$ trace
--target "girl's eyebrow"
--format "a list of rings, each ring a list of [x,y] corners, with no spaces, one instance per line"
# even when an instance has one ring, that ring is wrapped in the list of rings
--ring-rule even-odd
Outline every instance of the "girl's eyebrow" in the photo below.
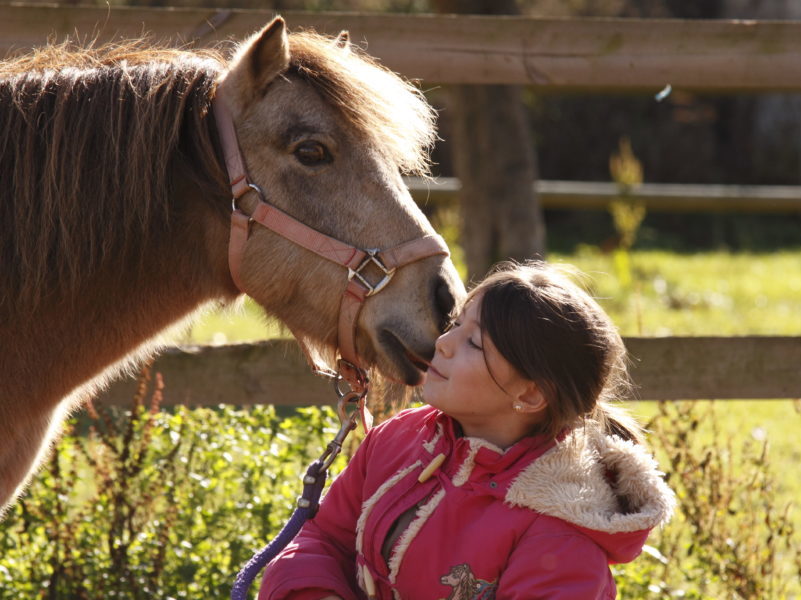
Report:
[[[477,317],[473,317],[468,319],[464,312],[457,316],[455,320],[461,323],[462,325],[467,324],[474,324],[480,327],[480,322]]]

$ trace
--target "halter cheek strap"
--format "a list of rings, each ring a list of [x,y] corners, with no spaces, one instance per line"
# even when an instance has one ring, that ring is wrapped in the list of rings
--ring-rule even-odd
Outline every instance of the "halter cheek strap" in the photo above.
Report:
[[[366,252],[327,236],[303,224],[267,202],[262,190],[254,184],[249,184],[246,191],[252,190],[259,195],[259,201],[251,215],[247,215],[234,205],[232,210],[231,231],[229,242],[229,266],[233,281],[241,291],[245,292],[241,277],[241,264],[246,243],[249,237],[253,222],[258,223],[300,246],[330,261],[350,269],[356,269],[365,256]],[[234,197],[234,202],[239,198]]]
[[[383,250],[372,249],[363,250],[314,230],[267,202],[264,192],[248,179],[243,157],[238,143],[232,116],[224,98],[223,89],[219,84],[213,102],[213,110],[228,172],[233,197],[229,249],[229,267],[233,281],[239,290],[246,293],[241,274],[241,264],[253,222],[258,223],[300,246],[347,269],[347,282],[341,301],[338,326],[338,348],[342,359],[348,363],[341,374],[352,386],[361,385],[360,379],[364,377],[355,342],[358,316],[366,298],[381,291],[389,282],[398,268],[432,256],[449,254],[448,247],[439,235],[429,235]],[[252,190],[260,199],[252,214],[248,216],[237,207],[237,200]],[[377,268],[383,275],[377,283],[370,283],[365,272],[369,266],[372,272]],[[310,353],[303,348],[308,360],[316,369],[324,372],[329,370],[316,365],[310,358]]]

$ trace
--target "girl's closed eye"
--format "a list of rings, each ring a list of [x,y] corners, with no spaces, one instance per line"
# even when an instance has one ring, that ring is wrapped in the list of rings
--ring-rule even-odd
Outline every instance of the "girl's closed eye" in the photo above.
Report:
[[[472,337],[468,337],[467,342],[469,346],[475,349],[484,351],[480,342],[475,342]],[[462,326],[461,322],[457,320],[452,321],[448,330],[449,331],[456,329]]]

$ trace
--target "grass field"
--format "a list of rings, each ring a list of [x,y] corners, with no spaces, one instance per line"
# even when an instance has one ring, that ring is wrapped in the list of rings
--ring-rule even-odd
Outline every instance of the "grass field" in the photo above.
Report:
[[[801,335],[801,251],[785,251],[762,254],[715,252],[678,255],[662,251],[633,252],[631,258],[632,283],[629,289],[621,289],[611,257],[589,249],[571,256],[552,256],[551,260],[574,264],[590,276],[591,289],[618,325],[623,335],[661,336],[674,335]]]

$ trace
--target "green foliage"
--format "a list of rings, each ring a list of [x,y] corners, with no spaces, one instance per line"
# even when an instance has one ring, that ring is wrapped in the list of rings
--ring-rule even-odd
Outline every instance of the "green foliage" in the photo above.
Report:
[[[801,547],[790,516],[791,503],[776,497],[777,477],[772,469],[767,438],[759,440],[752,437],[738,447],[718,426],[719,421],[715,403],[669,403],[658,404],[658,411],[647,426],[651,433],[650,440],[666,470],[667,481],[678,495],[678,510],[674,520],[663,530],[653,535],[649,549],[638,561],[615,569],[623,598],[692,598],[708,600],[723,598],[748,600],[794,598],[801,593]]]
[[[281,419],[272,406],[257,406],[243,411],[231,408],[159,411],[161,392],[159,383],[145,407],[146,388],[144,382],[130,411],[93,410],[87,434],[80,434],[77,422],[58,445],[46,469],[41,472],[25,498],[16,505],[0,528],[0,599],[39,598],[76,599],[227,598],[234,575],[246,561],[279,531],[294,507],[306,466],[316,458],[337,430],[333,410],[307,407]],[[339,471],[344,461],[338,459],[331,471]]]
[[[642,200],[635,198],[632,194],[643,181],[643,172],[641,164],[632,151],[631,144],[628,138],[622,138],[619,143],[619,151],[610,158],[610,174],[618,186],[619,196],[611,202],[609,208],[618,240],[618,245],[613,254],[615,269],[621,286],[625,289],[631,288],[632,280],[632,272],[630,252],[636,240],[638,231],[646,213],[645,205]]]

